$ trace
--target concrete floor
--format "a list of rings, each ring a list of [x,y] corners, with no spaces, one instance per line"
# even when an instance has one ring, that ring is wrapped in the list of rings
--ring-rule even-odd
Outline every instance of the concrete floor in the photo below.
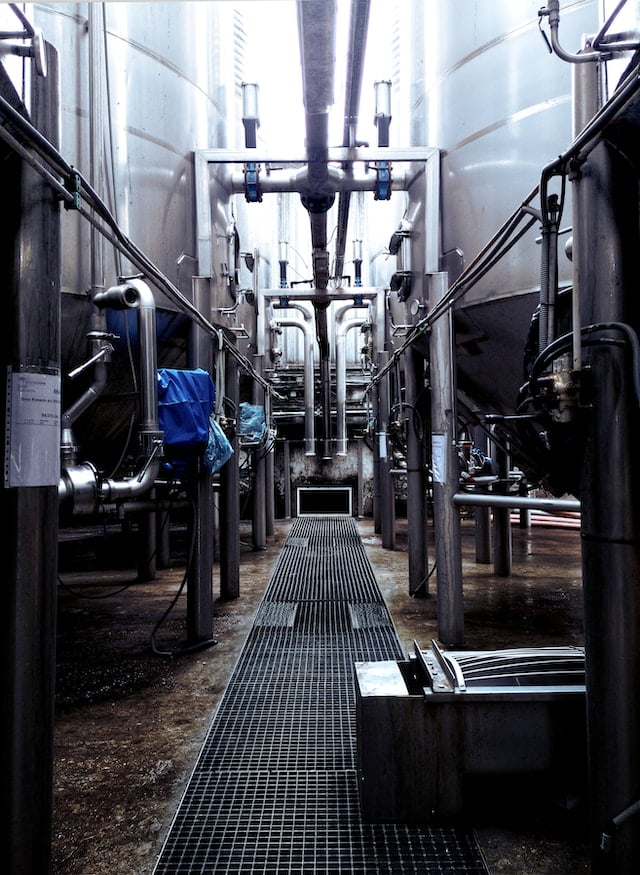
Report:
[[[215,646],[190,655],[162,656],[150,648],[150,633],[179,590],[184,570],[179,560],[144,584],[116,561],[117,549],[65,559],[60,569],[56,746],[54,793],[53,875],[146,875],[150,873],[225,685],[232,672],[290,524],[278,520],[265,551],[252,550],[250,524],[242,524],[241,597],[232,601],[216,600],[214,622]],[[523,529],[514,517],[512,574],[497,578],[492,564],[476,564],[473,521],[464,520],[462,540],[466,649],[583,644],[580,539],[577,527],[537,522]],[[472,810],[471,820],[491,873],[571,875],[590,870],[585,824],[586,804],[580,793],[561,795],[546,787],[531,789],[514,781],[508,786],[489,786]],[[358,521],[363,542],[406,653],[413,653],[414,641],[425,647],[439,637],[437,615],[437,569],[430,577],[428,595],[414,599],[407,590],[406,520],[398,519],[395,549],[385,550],[370,518]],[[183,592],[156,634],[156,649],[169,653],[184,635],[185,597]]]

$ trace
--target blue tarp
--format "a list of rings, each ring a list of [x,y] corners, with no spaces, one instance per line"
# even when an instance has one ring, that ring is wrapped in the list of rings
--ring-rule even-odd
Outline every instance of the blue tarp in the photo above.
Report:
[[[159,415],[159,425],[164,434],[164,444],[171,458],[192,458],[194,453],[201,452],[206,446],[209,439],[210,418],[215,400],[215,387],[208,373],[202,369],[184,370],[163,368],[157,371]]]

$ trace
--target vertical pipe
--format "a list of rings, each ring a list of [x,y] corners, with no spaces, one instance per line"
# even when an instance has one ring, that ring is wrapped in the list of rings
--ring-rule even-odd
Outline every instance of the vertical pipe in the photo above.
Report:
[[[254,465],[252,523],[253,550],[266,550],[266,465],[265,454],[261,446],[253,450]],[[253,404],[264,407],[265,391],[258,382],[253,383]],[[262,377],[264,366],[264,359],[262,355],[253,355],[253,366],[257,373]]]
[[[225,376],[226,396],[231,409],[233,423],[229,439],[234,451],[233,455],[220,471],[220,590],[222,599],[234,599],[240,596],[239,566],[240,562],[240,516],[239,440],[237,428],[237,418],[239,414],[239,370],[238,363],[234,356],[228,355]]]
[[[360,327],[366,323],[364,319],[355,317],[351,319],[341,318],[342,314],[338,314],[337,321],[335,345],[336,367],[336,454],[341,455],[347,455],[348,450],[346,404],[346,338],[349,331],[353,328]]]
[[[379,410],[377,443],[379,462],[379,475],[381,526],[382,546],[386,549],[395,549],[395,489],[391,470],[392,466],[388,441],[389,401],[389,381],[387,375],[379,382]],[[389,351],[384,351],[378,355],[380,369],[389,361]]]
[[[57,430],[55,420],[52,427],[52,458],[46,460],[50,448],[39,442],[40,454],[33,484],[10,486],[3,482],[2,503],[4,560],[2,617],[0,623],[1,702],[0,789],[4,835],[3,859],[6,871],[14,873],[45,873],[50,871],[53,779],[53,754],[55,703],[58,504]],[[5,270],[5,299],[1,349],[3,410],[13,413],[4,390],[12,374],[43,376],[51,396],[46,415],[60,419],[59,388],[60,362],[60,202],[41,177],[3,146],[2,153],[4,189],[5,221],[0,249]],[[48,77],[32,76],[31,122],[56,147],[58,143],[58,53],[46,44]],[[4,82],[3,94],[17,108],[21,106],[19,98]],[[8,428],[4,414],[1,419],[5,449]],[[58,398],[52,391],[57,384]]]
[[[289,475],[291,463],[290,460],[290,446],[289,442],[286,438],[283,444],[283,471],[284,493],[284,507],[285,519],[287,520],[291,519],[292,483]]]
[[[357,514],[358,518],[362,518],[364,515],[364,482],[363,459],[363,442],[361,439],[357,441]]]
[[[586,447],[581,482],[581,531],[585,632],[590,815],[593,853],[592,871],[598,875],[629,875],[640,870],[640,832],[637,815],[613,828],[613,820],[640,797],[640,619],[640,467],[637,450],[640,439],[640,414],[633,386],[633,364],[630,349],[610,343],[589,348],[591,396],[586,428]],[[571,182],[580,206],[574,230],[574,257],[579,259],[581,315],[585,323],[628,322],[636,333],[640,328],[637,305],[637,254],[640,247],[637,217],[637,169],[624,153],[629,121],[622,122],[623,151],[602,142],[592,150],[580,176]],[[617,136],[615,123],[607,130],[607,138]],[[607,332],[602,339],[621,338],[617,332]],[[637,102],[627,118],[637,119]]]
[[[503,507],[493,507],[494,558],[494,575],[505,577],[510,576],[512,569],[512,548],[511,509]],[[495,440],[493,454],[499,478],[505,482],[507,481],[509,472],[509,452]]]
[[[474,508],[475,560],[477,564],[489,564],[491,561],[491,527],[490,518],[491,512],[489,507],[481,507],[478,506]],[[488,442],[485,430],[480,426],[474,427],[474,445],[482,452],[486,455],[488,450]]]
[[[419,419],[418,404],[424,384],[425,369],[423,357],[413,347],[409,347],[405,359],[405,378],[407,407],[406,424],[407,458],[407,508],[408,530],[408,562],[409,594],[416,596],[426,596],[428,592],[427,500],[426,475],[426,465],[424,456],[423,435],[417,431]]]
[[[275,441],[269,440],[265,461],[265,514],[266,536],[272,536],[275,530],[274,526],[275,514],[275,482],[274,478],[275,466]],[[267,393],[265,393],[265,421],[268,430],[272,419],[271,410],[272,397]]]
[[[433,323],[430,338],[430,357],[433,483],[434,505],[435,551],[437,573],[437,596],[439,637],[444,644],[456,646],[464,642],[464,615],[462,579],[461,537],[459,511],[452,500],[459,486],[459,467],[457,449],[455,366],[453,339],[453,320],[450,308]],[[430,276],[430,288],[433,292],[432,306],[436,305],[447,293],[447,273],[437,273]]]
[[[190,561],[187,582],[187,643],[191,645],[210,640],[213,635],[213,602],[212,579],[214,558],[213,541],[214,522],[213,517],[213,497],[212,476],[200,462],[193,484],[195,511],[193,523],[195,527],[194,554]],[[200,368],[211,374],[213,367],[213,354],[211,337],[194,323],[191,330],[189,350],[189,364],[191,368]],[[192,283],[193,302],[200,313],[207,314],[211,311],[211,290],[209,277],[194,277]]]

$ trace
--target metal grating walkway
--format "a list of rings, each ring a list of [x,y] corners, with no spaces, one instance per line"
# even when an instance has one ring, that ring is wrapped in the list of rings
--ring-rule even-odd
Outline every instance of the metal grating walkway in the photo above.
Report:
[[[353,518],[304,517],[294,520],[232,677],[220,703],[153,873],[172,873],[398,873],[488,873],[472,834],[452,826],[407,826],[400,824],[371,824],[361,821],[356,772],[355,689],[354,662],[405,658]]]

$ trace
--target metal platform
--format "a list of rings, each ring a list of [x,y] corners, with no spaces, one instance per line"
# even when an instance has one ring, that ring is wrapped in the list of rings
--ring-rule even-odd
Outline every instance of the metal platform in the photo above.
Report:
[[[414,826],[363,822],[360,809],[356,772],[355,662],[403,659],[401,646],[353,519],[308,517],[294,520],[232,677],[221,701],[154,870],[154,875],[177,873],[484,873],[488,871],[472,834],[453,825]]]

